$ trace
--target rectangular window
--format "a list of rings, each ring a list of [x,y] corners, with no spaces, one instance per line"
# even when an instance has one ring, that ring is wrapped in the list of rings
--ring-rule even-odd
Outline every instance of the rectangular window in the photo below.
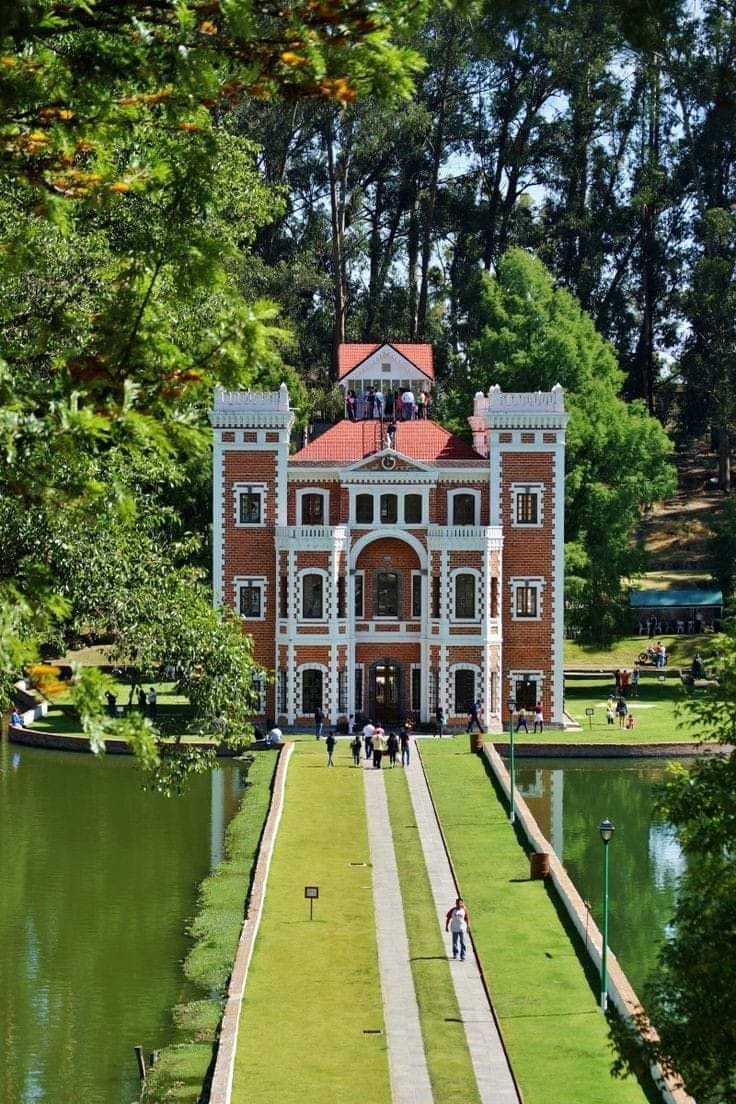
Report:
[[[324,509],[324,495],[317,493],[305,493],[301,499],[301,525],[323,525],[325,522]]]
[[[431,714],[435,715],[439,702],[439,672],[436,668],[432,668],[429,673],[429,709]]]
[[[422,615],[422,578],[420,572],[412,572],[412,618],[420,618]]]
[[[337,614],[338,618],[344,618],[346,615],[346,581],[344,576],[339,576],[337,580]]]
[[[476,501],[476,496],[469,492],[459,492],[454,494],[452,501],[453,505],[452,512],[452,525],[457,526],[474,526],[476,523],[475,511]]]
[[[302,715],[312,715],[317,709],[323,707],[323,679],[321,670],[308,669],[302,672]]]
[[[264,679],[262,675],[254,675],[251,682],[252,692],[252,702],[254,710],[259,715],[265,713],[265,692]]]
[[[404,520],[406,524],[422,524],[422,496],[418,494],[407,494],[404,500]]]
[[[439,576],[433,576],[432,581],[432,615],[435,619],[440,617],[441,581]]]
[[[288,618],[288,576],[281,576],[279,582],[279,598],[280,618]]]
[[[535,585],[518,585],[515,594],[516,599],[515,614],[516,618],[536,618],[538,615],[538,587]]]
[[[399,581],[397,572],[377,572],[375,583],[374,617],[399,617]]]
[[[347,711],[347,692],[348,686],[347,675],[347,671],[343,669],[338,672],[338,712],[345,714]]]
[[[454,682],[454,714],[459,715],[468,712],[470,706],[475,700],[475,672],[470,669],[462,668],[455,671]]]
[[[468,573],[463,573],[455,576],[455,619],[466,620],[474,619],[476,615],[476,577]]]
[[[354,575],[354,616],[361,619],[364,615],[364,576],[362,572]]]
[[[398,519],[398,497],[394,494],[385,494],[380,496],[380,520],[382,524],[395,524]]]
[[[239,611],[242,617],[249,619],[262,619],[264,615],[264,580],[246,580],[238,584],[239,594]]]
[[[246,487],[240,490],[238,498],[238,525],[261,525],[263,521],[263,507],[264,491],[259,488]]]
[[[373,524],[374,510],[373,496],[369,494],[359,494],[356,499],[356,520],[357,524]]]
[[[278,690],[278,706],[277,706],[279,714],[287,714],[287,675],[286,671],[279,671]]]
[[[534,491],[522,491],[517,493],[516,498],[516,521],[517,525],[538,525],[538,494]]]
[[[322,575],[312,574],[305,574],[302,578],[302,619],[318,620],[322,619],[324,614],[324,581]]]
[[[356,665],[354,675],[355,679],[354,692],[354,706],[356,716],[363,711],[363,665]]]
[[[491,579],[491,614],[492,618],[498,618],[498,578],[494,576]]]
[[[412,667],[411,674],[411,708],[413,712],[418,713],[421,711],[421,669],[418,667]]]

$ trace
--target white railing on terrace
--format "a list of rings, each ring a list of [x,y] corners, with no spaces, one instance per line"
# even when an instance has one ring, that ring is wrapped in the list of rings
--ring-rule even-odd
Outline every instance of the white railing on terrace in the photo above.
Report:
[[[486,396],[481,392],[477,392],[474,399],[474,412],[476,416],[486,413],[511,414],[536,414],[565,413],[564,392],[560,384],[556,384],[550,391],[522,392],[503,392],[498,384],[490,387]]]
[[[501,529],[497,527],[473,526],[449,526],[433,525],[428,527],[428,536],[429,540],[447,537],[454,539],[481,540],[489,538],[497,538],[501,536]]]
[[[277,392],[227,391],[219,387],[215,388],[214,411],[224,413],[236,413],[241,412],[254,413],[277,412],[286,414],[289,410],[289,397],[287,385],[283,383]]]
[[[302,540],[317,538],[334,539],[338,540],[346,538],[347,534],[346,528],[342,526],[318,525],[310,526],[278,526],[275,531],[277,539]]]

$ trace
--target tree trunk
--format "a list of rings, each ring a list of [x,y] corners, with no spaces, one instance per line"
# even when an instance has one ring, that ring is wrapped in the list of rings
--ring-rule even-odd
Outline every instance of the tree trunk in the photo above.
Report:
[[[376,181],[375,190],[375,201],[371,219],[371,228],[369,246],[369,283],[366,307],[365,332],[365,339],[371,341],[376,339],[374,332],[379,297],[381,289],[379,285],[379,276],[381,269],[381,245],[380,228],[383,211],[383,182],[381,178]]]
[[[726,426],[722,425],[718,427],[718,459],[719,463],[718,474],[718,486],[724,493],[729,494],[731,487],[731,471],[730,438],[729,431]]]
[[[332,378],[337,379],[339,345],[345,342],[347,303],[345,268],[345,189],[339,185],[336,167],[334,144],[334,134],[332,118],[328,117],[325,135],[327,154],[332,234],[332,258],[335,316],[333,326],[332,357]]]
[[[408,312],[409,334],[410,340],[415,340],[417,335],[417,308],[418,304],[417,269],[419,250],[418,204],[416,188],[413,193],[409,211],[409,221],[407,247],[408,286]]]

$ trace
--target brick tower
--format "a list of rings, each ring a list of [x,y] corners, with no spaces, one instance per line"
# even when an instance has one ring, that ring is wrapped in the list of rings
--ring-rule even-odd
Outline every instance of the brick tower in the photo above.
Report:
[[[278,601],[274,539],[275,527],[287,524],[287,472],[290,432],[294,419],[286,387],[283,383],[279,391],[270,393],[230,392],[216,388],[214,406],[210,416],[214,438],[213,471],[213,589],[215,604],[230,606],[247,619],[248,631],[253,637],[255,658],[266,668],[276,667],[276,626]],[[274,716],[273,686],[263,686],[260,714]]]
[[[564,565],[564,490],[565,432],[569,415],[565,412],[563,389],[557,384],[550,392],[503,393],[498,386],[491,387],[487,396],[477,393],[470,422],[476,450],[490,459],[490,526],[500,526],[503,532],[502,596],[501,608],[503,629],[502,692],[506,703],[512,700],[528,709],[541,699],[546,720],[563,725]],[[508,704],[501,703],[504,715],[508,717]]]

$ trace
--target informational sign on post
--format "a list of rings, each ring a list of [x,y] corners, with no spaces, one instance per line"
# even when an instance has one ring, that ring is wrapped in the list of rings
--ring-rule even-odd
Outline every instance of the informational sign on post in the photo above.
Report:
[[[586,707],[585,713],[588,718],[589,722],[589,728],[592,728],[592,718],[595,712],[593,707]]]
[[[315,900],[319,898],[319,886],[305,886],[304,893],[305,898],[309,900],[310,906],[310,922],[313,918],[313,905]]]

